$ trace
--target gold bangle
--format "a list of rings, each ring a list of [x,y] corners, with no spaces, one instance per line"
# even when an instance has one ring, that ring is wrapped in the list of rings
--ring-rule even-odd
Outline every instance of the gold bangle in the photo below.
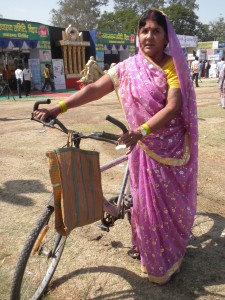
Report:
[[[64,113],[67,111],[67,106],[65,102],[64,101],[60,101],[59,104],[61,108],[61,112]]]
[[[151,132],[150,126],[146,123],[145,123],[140,126],[146,130],[146,135],[149,135]]]

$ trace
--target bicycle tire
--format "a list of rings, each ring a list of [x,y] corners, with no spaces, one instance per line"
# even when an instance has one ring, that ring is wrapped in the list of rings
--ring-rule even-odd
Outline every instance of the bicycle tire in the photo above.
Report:
[[[41,215],[26,241],[18,261],[13,278],[10,297],[11,300],[30,299],[35,300],[40,299],[47,287],[56,269],[64,248],[66,240],[66,237],[60,235],[55,231],[54,224],[54,209],[52,206],[48,206]],[[38,250],[34,250],[34,247],[41,236],[41,243],[38,248]],[[43,276],[35,273],[41,272],[42,265],[45,268],[45,264],[47,270],[43,272]],[[46,225],[51,227],[47,233],[43,233],[46,227]],[[49,239],[51,245],[50,248],[47,244]],[[54,242],[51,236],[51,232],[54,237]],[[36,253],[33,255],[32,251]],[[47,251],[48,250],[48,255],[46,255]],[[57,244],[55,243],[57,238]],[[47,250],[44,250],[45,246]]]

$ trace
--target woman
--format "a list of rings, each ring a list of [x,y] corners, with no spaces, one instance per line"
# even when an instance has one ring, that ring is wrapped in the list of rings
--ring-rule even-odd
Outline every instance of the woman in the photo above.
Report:
[[[224,83],[225,79],[225,64],[223,64],[219,74],[219,78],[218,82],[220,91],[220,95],[221,105],[224,110],[225,108],[225,81]]]
[[[188,243],[196,209],[197,181],[197,121],[195,95],[187,64],[178,40],[174,31],[166,16],[158,10],[149,10],[141,18],[138,25],[139,49],[138,54],[118,64],[109,70],[107,74],[94,83],[68,98],[67,101],[54,106],[48,110],[42,109],[34,113],[35,117],[44,120],[50,115],[55,116],[69,109],[98,99],[115,89],[124,111],[130,130],[119,138],[119,142],[125,144],[128,149],[131,191],[133,199],[132,219],[131,217],[133,250],[137,251],[140,255],[142,271],[147,272],[150,281],[160,284],[168,282],[173,274],[178,272]]]

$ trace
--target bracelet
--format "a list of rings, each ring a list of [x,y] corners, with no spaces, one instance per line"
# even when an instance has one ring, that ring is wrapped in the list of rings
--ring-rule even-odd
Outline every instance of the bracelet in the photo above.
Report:
[[[146,131],[146,135],[149,135],[151,132],[150,126],[146,123],[145,123],[140,126]]]
[[[60,101],[59,104],[61,108],[61,112],[64,113],[67,111],[67,106],[65,102],[64,101]]]

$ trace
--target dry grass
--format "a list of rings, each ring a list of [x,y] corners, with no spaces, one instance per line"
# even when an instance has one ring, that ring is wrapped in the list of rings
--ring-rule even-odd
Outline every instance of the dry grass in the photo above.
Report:
[[[191,241],[186,254],[181,273],[175,277],[168,285],[161,287],[152,284],[140,273],[139,262],[129,258],[126,253],[130,245],[130,232],[127,220],[120,221],[109,233],[100,232],[95,224],[74,230],[70,237],[50,290],[46,299],[84,300],[91,299],[147,299],[160,300],[225,299],[225,237],[220,237],[225,227],[225,208],[224,203],[225,187],[224,183],[225,171],[225,111],[218,106],[219,96],[216,81],[203,79],[200,88],[196,89],[198,106],[199,128],[199,164],[198,211]],[[61,146],[65,143],[65,139],[60,132],[48,130],[40,133],[40,125],[30,121],[29,116],[34,100],[21,99],[22,101],[1,101],[0,122],[1,126],[0,145],[1,183],[0,188],[1,204],[0,215],[1,224],[0,235],[0,281],[1,299],[8,299],[12,274],[17,260],[25,239],[38,215],[49,196],[50,188],[45,152],[53,148]],[[115,128],[104,121],[104,117],[109,113],[118,118],[124,120],[121,110],[114,93],[97,102],[90,104],[61,116],[61,120],[71,128],[88,131],[89,129],[111,131]],[[106,193],[113,193],[119,185],[118,176],[125,168],[121,166],[116,168],[114,173],[106,173],[104,180],[107,184]],[[100,156],[103,162],[116,155],[111,146],[104,145],[100,147],[105,152]],[[97,144],[89,143],[85,147],[97,148]],[[102,233],[102,238],[98,241],[92,238]]]

